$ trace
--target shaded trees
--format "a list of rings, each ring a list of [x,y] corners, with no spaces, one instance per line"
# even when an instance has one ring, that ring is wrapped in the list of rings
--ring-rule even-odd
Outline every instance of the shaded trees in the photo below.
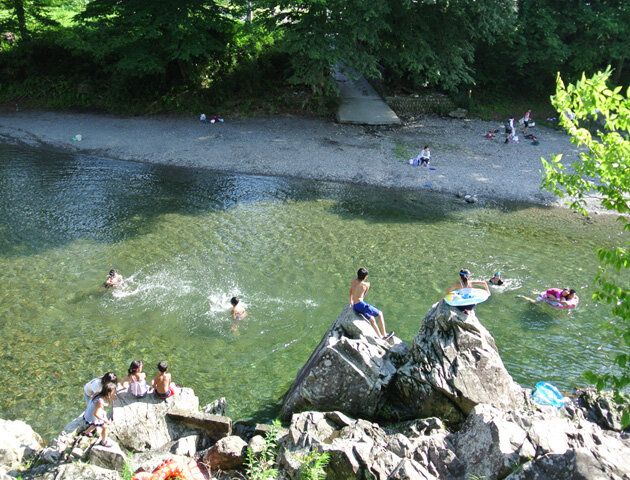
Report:
[[[156,0],[149,2],[141,0],[93,0],[79,16],[84,28],[83,49],[88,52],[108,71],[127,79],[137,79],[150,77],[159,78],[162,84],[191,80],[206,63],[207,59],[222,54],[233,35],[233,22],[213,0],[168,1]]]

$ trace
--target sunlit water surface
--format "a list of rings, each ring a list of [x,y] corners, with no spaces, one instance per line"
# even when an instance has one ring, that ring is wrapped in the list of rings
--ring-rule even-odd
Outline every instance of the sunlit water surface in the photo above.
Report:
[[[0,418],[23,419],[49,438],[82,410],[82,384],[111,369],[123,376],[131,359],[143,359],[150,378],[158,361],[167,360],[175,382],[193,388],[204,404],[225,395],[232,418],[267,420],[277,415],[279,400],[332,321],[347,303],[349,282],[360,265],[369,268],[372,286],[367,299],[384,311],[388,327],[410,343],[428,309],[457,278],[458,269],[466,266],[481,279],[501,270],[508,283],[477,309],[477,315],[492,334],[510,374],[525,387],[544,379],[568,390],[581,382],[584,369],[604,371],[615,351],[609,334],[596,326],[610,319],[610,308],[596,305],[590,298],[597,268],[596,247],[619,243],[619,228],[610,217],[583,218],[567,211],[515,204],[485,208],[463,204],[454,198],[425,193],[392,191],[370,187],[275,178],[219,174],[0,145],[0,386]],[[523,302],[514,296],[554,285],[568,285],[577,289],[582,300],[578,308],[569,312]],[[250,312],[247,320],[235,326],[228,313],[231,296],[240,296]],[[123,290],[105,290],[102,285],[109,268],[117,268],[127,279]]]

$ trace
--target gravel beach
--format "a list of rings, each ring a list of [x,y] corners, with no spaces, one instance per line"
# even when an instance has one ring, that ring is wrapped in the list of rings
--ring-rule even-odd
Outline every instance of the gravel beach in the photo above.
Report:
[[[538,126],[530,130],[541,141],[537,147],[521,136],[521,144],[504,144],[503,134],[489,140],[483,136],[492,128],[501,128],[500,123],[472,119],[460,120],[429,117],[397,127],[371,127],[337,124],[329,120],[286,116],[262,118],[226,118],[223,123],[201,123],[198,118],[178,116],[125,117],[105,115],[35,111],[0,112],[0,142],[37,145],[125,160],[211,169],[216,171],[337,181],[384,187],[477,195],[480,203],[513,200],[544,204],[560,204],[551,194],[539,190],[541,178],[541,157],[550,159],[552,153],[563,153],[567,164],[577,158],[578,150],[569,142],[569,137],[559,131]],[[408,165],[408,159],[417,155],[425,144],[431,145],[433,170]],[[83,138],[80,142],[71,140],[78,134]]]

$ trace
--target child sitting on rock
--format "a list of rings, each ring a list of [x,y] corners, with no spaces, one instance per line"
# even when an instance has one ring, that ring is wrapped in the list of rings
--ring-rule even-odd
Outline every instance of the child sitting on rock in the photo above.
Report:
[[[164,400],[176,394],[171,382],[171,374],[167,373],[168,367],[167,362],[163,361],[160,361],[157,366],[159,374],[152,380],[151,385],[154,389],[154,392],[157,397]]]
[[[136,397],[140,398],[145,396],[148,392],[149,388],[146,382],[146,374],[142,371],[143,363],[142,361],[136,360],[132,361],[128,370],[128,376],[123,379],[122,385],[124,388],[128,388],[129,392]]]

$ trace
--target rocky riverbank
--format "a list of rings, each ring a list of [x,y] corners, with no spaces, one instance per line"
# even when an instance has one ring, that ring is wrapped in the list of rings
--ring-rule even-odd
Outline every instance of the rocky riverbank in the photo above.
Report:
[[[277,443],[278,451],[272,455],[281,478],[299,479],[306,461],[326,452],[330,459],[325,471],[329,479],[502,479],[630,479],[630,434],[620,431],[620,411],[607,397],[585,390],[561,409],[538,405],[506,372],[493,339],[473,313],[467,315],[440,302],[428,312],[411,346],[396,338],[390,343],[376,338],[367,324],[348,307],[330,327],[287,393],[282,413],[289,428],[277,430],[267,425],[248,425],[223,416],[224,402],[218,401],[201,409],[193,391],[185,388],[175,396],[163,401],[150,396],[139,399],[121,391],[113,405],[112,447],[106,448],[79,434],[86,426],[81,417],[72,422],[46,447],[36,433],[23,422],[0,421],[0,479],[119,479],[141,471],[151,472],[169,458],[189,478],[243,478],[248,449],[259,455],[272,443]]]
[[[483,137],[491,129],[502,129],[502,124],[474,119],[457,119],[428,117],[395,127],[370,127],[337,124],[327,120],[296,117],[228,118],[222,123],[201,123],[197,118],[174,116],[132,117],[36,111],[0,112],[0,141],[65,149],[69,151],[139,162],[181,166],[247,174],[283,176],[357,183],[372,186],[476,195],[480,203],[513,200],[545,204],[560,204],[551,194],[539,190],[541,179],[541,157],[550,159],[552,154],[563,154],[566,164],[576,159],[578,152],[563,132],[539,126],[531,130],[539,139],[538,146],[523,138],[519,144],[505,144],[502,134],[490,139]],[[427,143],[432,148],[432,170],[408,165],[408,159],[417,155]],[[597,210],[596,202],[591,202],[591,210]],[[82,141],[72,141],[79,134]]]

